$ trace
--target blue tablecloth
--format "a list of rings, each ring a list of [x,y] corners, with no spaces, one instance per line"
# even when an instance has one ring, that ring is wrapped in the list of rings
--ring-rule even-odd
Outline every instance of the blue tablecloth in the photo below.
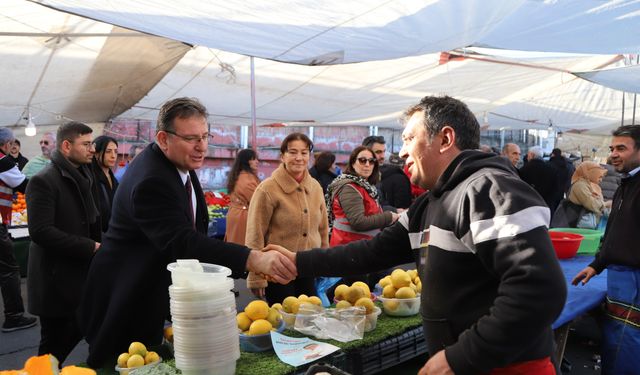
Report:
[[[571,285],[571,281],[576,274],[591,263],[594,259],[593,255],[579,255],[573,258],[560,260],[560,264],[566,279],[568,291],[567,300],[564,308],[557,320],[556,320],[552,326],[554,330],[599,305],[605,298],[607,286],[607,270],[595,276],[585,285],[580,284],[576,286]]]

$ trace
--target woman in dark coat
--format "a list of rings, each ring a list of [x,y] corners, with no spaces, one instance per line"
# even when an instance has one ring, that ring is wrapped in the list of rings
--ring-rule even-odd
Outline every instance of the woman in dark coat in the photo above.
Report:
[[[323,194],[326,194],[327,188],[332,181],[338,176],[333,172],[334,168],[333,168],[336,158],[334,154],[330,152],[325,151],[318,154],[315,158],[315,162],[313,167],[309,169],[309,174],[315,179],[319,182],[323,190]]]
[[[99,196],[99,208],[103,232],[107,232],[113,200],[118,184],[118,182],[114,175],[112,169],[116,166],[118,142],[113,138],[105,135],[96,138],[92,141],[95,147],[95,153],[92,162],[92,170],[94,174]]]

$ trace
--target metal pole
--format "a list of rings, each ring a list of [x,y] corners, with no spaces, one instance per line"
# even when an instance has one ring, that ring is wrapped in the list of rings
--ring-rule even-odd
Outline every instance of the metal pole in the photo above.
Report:
[[[635,121],[636,105],[637,93],[634,93],[633,104],[632,121],[632,125],[635,125]],[[636,63],[637,66],[640,62],[640,54],[637,54]]]
[[[252,123],[251,130],[251,146],[253,150],[257,152],[257,132],[256,117],[255,94],[255,75],[254,62],[254,58],[252,55],[250,58],[251,80],[251,119]]]
[[[622,103],[622,111],[621,126],[624,125],[624,121],[625,103],[625,98],[626,94],[627,93],[623,92]]]

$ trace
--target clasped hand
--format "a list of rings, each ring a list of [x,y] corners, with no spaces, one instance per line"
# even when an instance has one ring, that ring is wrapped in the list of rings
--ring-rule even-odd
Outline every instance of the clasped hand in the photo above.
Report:
[[[286,284],[293,280],[297,277],[297,273],[295,253],[293,253],[281,246],[269,244],[261,251],[252,250],[250,254],[247,263],[248,270],[260,275],[269,281],[282,284]]]

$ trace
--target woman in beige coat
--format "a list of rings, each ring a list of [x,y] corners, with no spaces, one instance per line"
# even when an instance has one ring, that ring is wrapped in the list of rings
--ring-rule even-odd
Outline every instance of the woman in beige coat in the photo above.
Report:
[[[265,180],[258,186],[253,196],[249,210],[245,245],[252,249],[262,249],[268,244],[280,245],[292,251],[302,251],[317,247],[328,248],[328,218],[322,189],[320,185],[308,172],[309,157],[313,147],[311,140],[303,133],[292,133],[285,138],[280,147],[282,164]],[[247,287],[259,298],[265,297],[270,304],[281,302],[288,296],[297,296],[301,294],[315,295],[314,278],[298,278],[286,285],[271,283],[259,275],[250,273],[247,279]]]
[[[226,226],[225,241],[243,245],[245,244],[245,236],[249,205],[254,192],[260,181],[257,175],[258,161],[256,152],[250,149],[244,149],[239,151],[228,177],[227,189],[230,195],[229,209],[226,218]]]
[[[579,219],[578,227],[591,229],[595,229],[606,209],[610,207],[611,201],[605,202],[599,184],[607,171],[597,163],[589,161],[585,161],[578,166],[571,179],[571,187],[568,200],[575,204],[580,205],[595,216],[595,220],[590,221],[582,218]]]

